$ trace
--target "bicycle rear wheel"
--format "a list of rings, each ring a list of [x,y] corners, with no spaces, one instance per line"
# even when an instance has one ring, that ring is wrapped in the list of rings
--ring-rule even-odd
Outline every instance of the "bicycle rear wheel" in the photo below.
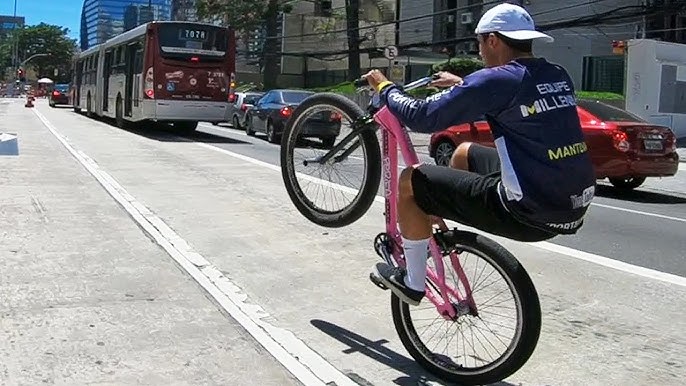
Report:
[[[359,122],[364,115],[362,109],[346,97],[332,93],[320,93],[307,98],[294,110],[284,129],[281,146],[281,164],[282,176],[288,195],[298,211],[309,220],[319,225],[332,228],[346,226],[356,221],[365,214],[373,202],[378,191],[381,177],[381,157],[378,140],[373,125],[358,129],[345,126],[351,132],[347,135],[338,135],[340,142],[335,145],[335,138],[327,137],[323,139],[323,146],[310,146],[316,156],[308,161],[297,161],[294,155],[310,127],[306,127],[307,118],[317,115],[321,117],[324,112],[331,110],[353,123]],[[355,169],[354,174],[363,174],[360,188],[346,186],[341,178],[337,181],[326,181],[322,179],[324,173],[320,172],[316,177],[296,170],[296,166],[304,166],[305,168],[330,167],[341,165],[347,160],[361,158],[352,155],[355,151],[366,160],[364,165]],[[349,203],[340,208],[330,209],[320,206],[307,196],[300,180],[316,184],[318,188],[330,188],[334,191],[333,195],[345,195],[352,198]],[[332,156],[329,161],[320,163],[315,160],[326,155]],[[323,151],[320,147],[330,147],[329,151]],[[327,176],[332,177],[330,171]]]
[[[468,264],[468,254],[477,255],[475,274],[464,273],[469,280],[475,307],[452,299],[459,316],[450,321],[436,315],[436,307],[427,300],[416,307],[411,307],[393,294],[391,301],[393,321],[399,337],[409,354],[424,368],[441,379],[463,385],[481,385],[499,382],[516,372],[525,364],[532,354],[539,339],[541,324],[541,309],[536,289],[526,271],[513,255],[500,245],[484,236],[462,231],[451,231],[450,247],[444,249],[459,252],[460,265],[463,270]],[[507,292],[511,294],[515,305],[513,309],[515,323],[507,322],[508,309],[500,296]],[[455,289],[462,289],[459,284],[451,286],[448,282],[452,275],[449,271],[453,263],[446,261],[446,284]],[[431,342],[444,327],[446,344]],[[422,327],[426,320],[440,321],[438,328]],[[504,290],[498,289],[495,275],[506,283]],[[444,346],[448,352],[454,349],[455,354],[434,352]],[[503,354],[494,354],[499,346],[503,348]],[[427,316],[417,317],[424,310]],[[483,287],[478,286],[481,280],[486,283]],[[485,332],[477,330],[481,326],[485,327]],[[487,267],[492,268],[492,273],[487,273]]]

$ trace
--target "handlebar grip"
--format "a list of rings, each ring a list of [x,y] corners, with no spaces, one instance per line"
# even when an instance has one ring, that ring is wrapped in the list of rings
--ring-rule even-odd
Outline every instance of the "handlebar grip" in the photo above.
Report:
[[[361,78],[354,81],[353,82],[353,86],[357,88],[365,86],[368,84],[367,80],[363,78]]]

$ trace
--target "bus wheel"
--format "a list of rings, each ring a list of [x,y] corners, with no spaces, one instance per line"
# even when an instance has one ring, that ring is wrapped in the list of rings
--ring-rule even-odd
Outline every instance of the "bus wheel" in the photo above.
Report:
[[[193,133],[197,128],[198,124],[198,122],[192,121],[177,121],[173,123],[174,130],[180,133],[187,134]]]
[[[86,110],[86,116],[90,118],[92,118],[94,114],[93,115],[91,100],[90,92],[87,97]]]
[[[123,116],[123,108],[122,99],[119,97],[117,97],[115,114],[116,126],[120,128],[125,128],[125,122]]]

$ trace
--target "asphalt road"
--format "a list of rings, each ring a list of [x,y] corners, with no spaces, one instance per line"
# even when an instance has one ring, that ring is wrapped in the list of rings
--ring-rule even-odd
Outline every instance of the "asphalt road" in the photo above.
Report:
[[[577,235],[558,237],[550,242],[568,247],[636,265],[686,277],[686,190],[686,164],[682,163],[680,172],[673,178],[666,178],[671,186],[663,184],[658,189],[650,188],[652,181],[648,179],[646,186],[629,193],[620,193],[605,181],[599,183],[597,195],[583,227]],[[268,143],[263,136],[249,137],[243,132],[224,125],[216,126],[201,124],[201,132],[188,138],[196,141],[200,141],[275,165],[280,165],[280,145]],[[359,188],[362,171],[361,161],[354,159],[331,176],[318,176],[354,188]],[[419,134],[412,136],[421,161],[433,163],[426,150],[427,137]],[[320,200],[322,204],[326,203],[329,209],[334,204]],[[341,198],[337,204],[349,203]],[[378,195],[384,194],[381,186]]]
[[[400,385],[441,384],[410,359],[392,326],[388,294],[368,282],[369,269],[378,259],[371,249],[372,238],[381,230],[383,205],[376,204],[354,225],[333,230],[315,226],[297,213],[284,190],[278,166],[278,148],[258,138],[251,139],[226,129],[216,135],[198,134],[184,139],[168,134],[122,130],[63,108],[51,109],[40,99],[35,109],[25,109],[20,101],[0,106],[0,130],[19,136],[20,156],[0,158],[5,173],[0,173],[2,248],[0,252],[0,384],[141,384],[211,384]],[[683,310],[686,306],[686,282],[682,278],[610,263],[607,254],[595,261],[578,249],[539,244],[531,245],[495,238],[522,261],[540,293],[544,327],[535,352],[523,368],[499,385],[580,385],[637,384],[681,385],[686,377],[686,343]],[[623,221],[634,213],[621,212],[616,218]],[[660,203],[671,216],[676,211]],[[615,205],[623,201],[602,197]],[[669,245],[667,239],[649,241]],[[662,256],[672,252],[662,247]]]

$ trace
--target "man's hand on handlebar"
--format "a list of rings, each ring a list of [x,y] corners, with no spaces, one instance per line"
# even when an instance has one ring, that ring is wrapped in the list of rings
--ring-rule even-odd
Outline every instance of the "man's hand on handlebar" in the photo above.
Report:
[[[445,71],[440,71],[432,76],[433,80],[430,85],[434,87],[444,88],[451,87],[455,85],[459,85],[463,83],[463,81],[461,77]]]
[[[362,79],[365,79],[370,86],[376,90],[377,90],[379,85],[384,82],[388,82],[388,80],[382,72],[377,69],[373,69],[366,74],[362,76]]]

